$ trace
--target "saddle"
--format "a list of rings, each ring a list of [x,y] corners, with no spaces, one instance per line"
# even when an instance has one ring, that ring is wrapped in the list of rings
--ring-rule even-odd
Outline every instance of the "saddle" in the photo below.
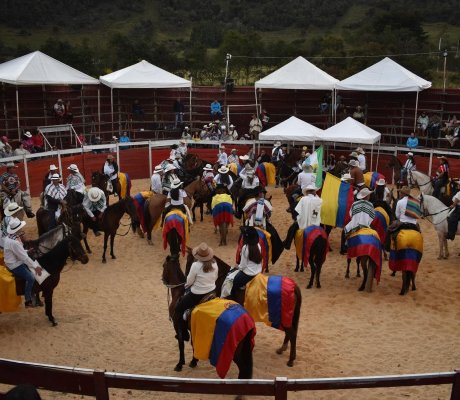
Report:
[[[199,305],[214,299],[218,297],[217,296],[215,292],[213,291],[204,296],[197,305]],[[188,309],[184,312],[184,313],[182,317],[184,321],[189,321],[192,312],[194,308],[195,307]]]

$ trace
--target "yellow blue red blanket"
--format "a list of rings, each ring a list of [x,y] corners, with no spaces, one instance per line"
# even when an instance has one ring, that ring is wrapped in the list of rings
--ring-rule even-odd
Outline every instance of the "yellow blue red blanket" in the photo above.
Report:
[[[180,210],[176,209],[172,209],[165,217],[163,228],[163,246],[166,250],[168,242],[167,239],[167,235],[170,230],[175,229],[180,237],[181,239],[181,247],[182,255],[185,256],[186,246],[188,242],[189,238],[189,224],[187,216]]]
[[[0,312],[12,312],[17,311],[20,305],[21,301],[21,297],[16,295],[16,288],[15,279],[11,272],[4,266],[0,264]],[[3,258],[3,252],[2,255]]]

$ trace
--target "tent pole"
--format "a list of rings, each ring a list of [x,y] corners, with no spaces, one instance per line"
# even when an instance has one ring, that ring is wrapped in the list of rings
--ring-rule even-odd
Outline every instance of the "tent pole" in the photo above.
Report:
[[[331,125],[334,125],[335,123],[335,112],[336,114],[335,105],[335,88],[333,88],[331,92]]]
[[[114,118],[113,101],[113,88],[111,88],[111,137],[113,136],[114,128]]]
[[[380,138],[379,140],[378,144],[379,143],[377,151],[376,169],[377,172],[378,168],[379,159],[380,147]]]
[[[98,99],[97,97],[98,105],[98,128],[99,134],[100,136],[101,128],[101,110],[100,93],[100,89],[98,86]]]
[[[18,140],[21,141],[20,121],[19,101],[19,99],[18,86],[16,86],[16,102],[17,120]]]
[[[334,126],[337,122],[337,90],[335,89],[332,91],[334,92],[333,101],[333,114]]]
[[[255,100],[256,110],[256,114],[259,114],[257,113],[258,109],[258,102],[257,93],[257,89],[255,86]]]
[[[193,77],[191,77],[190,79],[191,85],[190,83],[189,94],[189,119],[190,129],[192,129],[192,83]]]
[[[370,167],[370,171],[372,171],[373,161],[373,142],[371,145],[371,160]]]
[[[152,151],[151,142],[149,139],[148,143],[149,159],[149,176],[151,176],[153,172],[153,167],[152,162],[153,164],[152,155]]]
[[[419,95],[419,91],[417,91],[416,94],[416,104],[415,108],[414,125],[414,131],[415,133],[417,119],[418,105]]]

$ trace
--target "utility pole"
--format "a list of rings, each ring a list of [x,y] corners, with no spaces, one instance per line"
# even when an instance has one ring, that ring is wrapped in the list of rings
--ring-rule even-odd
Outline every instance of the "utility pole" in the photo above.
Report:
[[[445,93],[446,85],[446,65],[448,53],[447,49],[445,49],[443,53],[444,60],[443,75],[443,89]]]
[[[227,124],[228,124],[227,96],[227,83],[228,75],[229,61],[231,60],[232,56],[231,54],[227,53],[226,56],[226,66],[225,70],[224,89],[224,110],[226,118]]]

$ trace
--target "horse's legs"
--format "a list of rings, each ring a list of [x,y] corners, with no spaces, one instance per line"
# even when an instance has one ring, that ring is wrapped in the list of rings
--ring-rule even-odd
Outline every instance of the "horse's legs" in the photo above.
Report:
[[[253,357],[251,345],[251,339],[252,331],[250,331],[245,337],[238,345],[233,359],[239,370],[238,379],[252,379],[253,373]]]
[[[309,262],[311,270],[310,279],[308,285],[307,284],[306,288],[309,289],[312,287],[314,279],[316,272],[316,266],[312,258],[311,260],[310,258]]]
[[[322,264],[320,262],[317,264],[316,279],[316,286],[317,288],[321,288],[320,280],[320,276],[322,268]]]
[[[110,237],[110,246],[111,252],[110,250],[111,257],[112,259],[116,259],[116,255],[115,257],[113,249],[114,247],[114,242],[115,234],[111,234]]]
[[[57,325],[57,323],[52,313],[52,301],[54,288],[44,288],[43,293],[45,301],[45,313],[51,323],[53,327]],[[59,277],[57,282],[55,286],[57,286],[58,281],[59,282]],[[49,279],[52,277],[48,278]]]
[[[416,290],[415,279],[416,274],[415,272],[411,272],[411,279],[412,287],[412,291],[415,291]]]
[[[369,258],[367,260],[367,272],[366,287],[366,291],[370,293],[371,291],[372,293],[372,289],[374,278],[376,266],[374,262]]]
[[[105,257],[107,247],[108,235],[108,233],[104,232],[104,244],[103,251],[102,262],[105,263],[106,263],[106,255]]]
[[[276,350],[277,355],[278,354],[282,354],[285,350],[286,352],[289,342],[289,329],[291,328],[289,328],[285,330],[285,335],[282,346]]]
[[[300,263],[299,259],[296,254],[296,266],[294,272],[298,272],[299,271]]]
[[[408,276],[408,272],[406,271],[402,271],[402,286],[401,290],[399,294],[401,295],[405,295],[406,293],[406,287],[408,287],[408,283],[407,283],[409,278]]]
[[[445,235],[443,232],[437,231],[438,238],[439,244],[439,249],[438,260],[439,260],[444,258],[443,250],[445,249],[443,247]]]
[[[364,259],[362,262],[363,276],[363,280],[361,285],[358,290],[362,292],[365,288],[366,283],[367,279],[368,271],[368,263],[367,259]]]
[[[361,277],[360,270],[360,264],[361,262],[359,256],[356,261],[357,265],[357,275],[355,276],[360,277]]]
[[[287,365],[288,367],[292,367],[294,365],[294,361],[296,358],[296,346],[297,332],[297,328],[293,327],[291,327],[289,331],[290,345],[290,356]]]
[[[351,258],[347,258],[347,268],[345,278],[348,279],[349,279],[350,271]]]
[[[179,361],[176,365],[174,369],[174,371],[178,372],[182,371],[182,367],[185,363],[184,345],[184,341],[178,339],[179,355],[180,353]]]
[[[196,222],[195,208],[197,207],[197,203],[195,200],[192,208],[192,218],[193,222]]]
[[[87,239],[87,235],[89,228],[89,226],[85,224],[84,225],[83,230],[84,236],[83,240],[87,253],[91,254],[91,250],[88,244]]]

